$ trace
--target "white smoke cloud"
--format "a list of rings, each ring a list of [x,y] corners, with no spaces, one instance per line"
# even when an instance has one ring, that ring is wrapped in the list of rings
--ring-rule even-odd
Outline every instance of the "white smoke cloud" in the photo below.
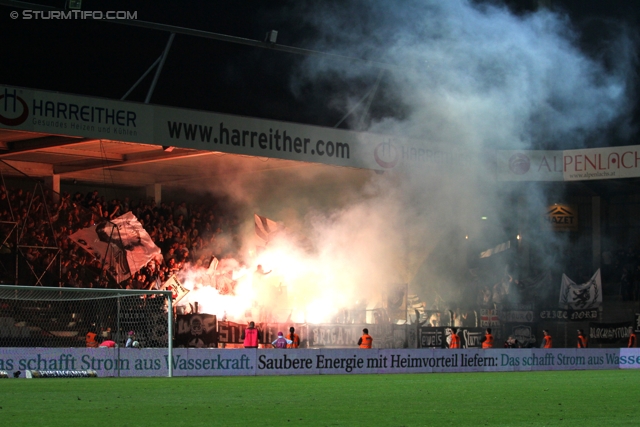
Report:
[[[494,176],[492,150],[540,147],[580,147],[629,112],[629,78],[627,72],[632,62],[627,39],[617,39],[618,46],[627,46],[615,63],[602,64],[578,48],[578,35],[566,16],[546,10],[519,16],[498,5],[461,0],[397,2],[343,1],[319,4],[303,15],[315,28],[317,36],[308,46],[317,50],[393,64],[395,69],[384,71],[376,96],[395,104],[373,115],[368,131],[410,137],[420,147],[461,151],[476,161],[462,165],[422,165],[391,174],[378,175],[371,172],[311,165],[238,175],[222,189],[244,205],[247,220],[257,213],[283,223],[313,242],[311,251],[289,239],[274,244],[261,258],[244,255],[250,271],[260,262],[273,271],[266,292],[253,286],[253,300],[245,299],[245,308],[268,306],[280,320],[330,321],[338,310],[366,300],[369,308],[384,306],[385,295],[400,283],[410,283],[410,291],[431,303],[438,294],[450,308],[475,301],[478,290],[469,271],[467,254],[510,239],[516,245],[515,234],[522,235],[540,270],[556,267],[565,239],[539,226],[545,207],[558,196],[537,185],[498,184]],[[360,97],[348,88],[377,80],[379,69],[311,56],[292,81],[293,90],[331,79],[344,83],[345,91],[328,103],[348,112]],[[243,254],[252,252],[252,222],[248,222]],[[501,278],[482,278],[489,286]]]
[[[321,6],[307,14],[322,36],[311,47],[320,50],[392,64],[396,68],[383,74],[381,89],[393,92],[392,97],[400,100],[408,113],[397,122],[385,118],[371,128],[386,134],[390,130],[429,141],[442,140],[457,144],[515,149],[552,142],[574,148],[584,143],[585,137],[603,129],[629,109],[628,77],[633,61],[633,46],[624,34],[612,41],[609,48],[616,53],[614,62],[610,60],[607,66],[583,53],[578,46],[579,36],[566,16],[544,9],[521,16],[514,15],[505,6],[461,0],[441,1],[372,2],[354,1],[341,2],[333,8]],[[322,58],[310,58],[293,84],[294,88],[324,78],[351,82],[374,76],[378,71]]]

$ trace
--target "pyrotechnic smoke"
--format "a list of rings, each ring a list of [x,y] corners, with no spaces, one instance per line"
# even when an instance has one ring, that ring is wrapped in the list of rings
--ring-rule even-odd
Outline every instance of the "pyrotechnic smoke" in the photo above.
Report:
[[[243,254],[251,252],[253,243],[250,219],[254,212],[268,217],[305,236],[311,243],[311,249],[290,239],[276,241],[262,257],[245,257],[249,271],[261,262],[271,273],[277,292],[267,297],[251,290],[265,304],[298,317],[293,320],[328,321],[338,309],[366,301],[369,308],[384,304],[385,295],[402,283],[410,283],[410,291],[431,303],[438,294],[449,308],[465,302],[475,302],[477,292],[466,255],[471,247],[482,250],[521,235],[535,264],[530,270],[554,269],[562,258],[564,238],[539,226],[545,207],[557,197],[540,185],[499,184],[494,178],[495,149],[577,148],[602,138],[611,125],[623,119],[629,108],[629,71],[633,59],[630,41],[622,36],[615,41],[620,53],[605,65],[578,49],[579,35],[565,16],[545,9],[518,16],[496,3],[479,3],[461,0],[392,2],[351,1],[323,2],[301,16],[316,30],[308,48],[392,64],[386,71],[318,57],[309,57],[292,81],[292,91],[332,81],[344,84],[344,90],[329,103],[343,112],[351,111],[363,94],[351,91],[381,80],[374,97],[388,101],[363,120],[356,114],[350,120],[353,127],[366,126],[368,131],[411,138],[417,146],[461,154],[475,161],[460,163],[456,154],[451,164],[410,167],[384,175],[325,166],[291,165],[277,171],[237,174],[234,182],[226,181],[224,191],[246,205],[247,231]],[[314,318],[318,307],[325,317]],[[280,290],[280,282],[286,289],[286,298]]]

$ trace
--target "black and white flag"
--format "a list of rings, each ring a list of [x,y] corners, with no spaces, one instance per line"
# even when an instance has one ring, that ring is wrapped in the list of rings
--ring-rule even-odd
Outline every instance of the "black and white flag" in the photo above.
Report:
[[[564,308],[570,308],[576,310],[582,310],[597,307],[602,304],[602,287],[600,269],[598,269],[594,275],[584,284],[577,284],[563,274],[562,279],[559,301],[559,305]]]

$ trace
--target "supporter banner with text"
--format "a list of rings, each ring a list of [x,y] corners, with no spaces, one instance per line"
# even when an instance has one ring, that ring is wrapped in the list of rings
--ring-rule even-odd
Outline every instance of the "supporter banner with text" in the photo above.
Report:
[[[589,323],[589,341],[595,343],[606,343],[611,344],[615,343],[626,344],[630,335],[629,329],[633,326],[633,322],[621,322],[617,323]]]
[[[419,340],[418,342],[419,348],[447,348],[450,340],[451,331],[451,327],[421,327],[419,333]],[[460,343],[462,348],[481,348],[482,345],[480,340],[484,336],[485,328],[476,328],[458,327],[458,335],[460,338]]]
[[[591,321],[599,319],[599,311],[597,308],[582,310],[567,310],[550,308],[541,310],[538,313],[538,319],[546,321]]]
[[[170,362],[174,376],[240,376],[333,374],[422,373],[505,371],[589,370],[602,369],[640,369],[640,348],[626,349],[461,349],[457,350],[441,349],[299,349],[295,350],[259,349],[174,349],[173,356],[169,361],[166,349],[98,348],[0,348],[0,370],[13,374],[19,371],[20,378],[25,378],[25,370],[73,371],[80,370],[95,370],[98,377],[136,377],[167,376]]]

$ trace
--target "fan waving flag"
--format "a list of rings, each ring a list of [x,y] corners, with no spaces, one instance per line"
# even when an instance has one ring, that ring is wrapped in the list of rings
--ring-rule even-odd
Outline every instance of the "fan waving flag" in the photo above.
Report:
[[[277,232],[279,227],[277,223],[265,217],[254,214],[255,225],[256,245],[258,250],[265,248],[271,239]]]
[[[143,267],[154,257],[160,255],[160,248],[156,246],[152,239],[132,213],[130,212],[110,221],[105,221],[96,225],[82,229],[68,237],[84,249],[103,262],[105,268],[119,283],[129,278]]]
[[[189,292],[176,277],[177,276],[173,275],[162,285],[161,290],[167,290],[172,292],[173,303],[176,304]]]
[[[602,302],[602,287],[600,269],[598,269],[591,279],[585,283],[579,285],[574,282],[563,274],[559,301],[560,307],[568,307],[575,310],[579,310],[592,308],[600,306]]]

